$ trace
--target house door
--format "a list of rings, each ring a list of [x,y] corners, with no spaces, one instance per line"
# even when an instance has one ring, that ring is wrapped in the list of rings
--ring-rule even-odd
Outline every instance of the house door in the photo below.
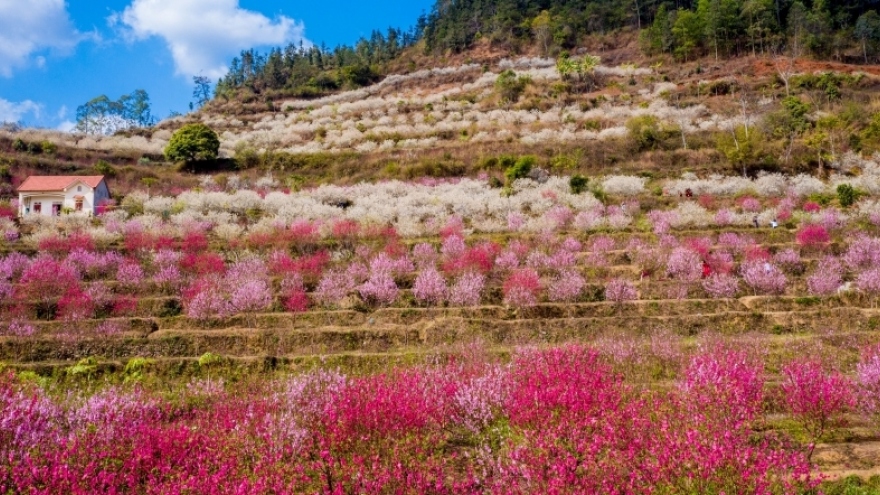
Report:
[[[62,204],[60,203],[53,203],[52,206],[52,216],[59,216],[61,212]]]

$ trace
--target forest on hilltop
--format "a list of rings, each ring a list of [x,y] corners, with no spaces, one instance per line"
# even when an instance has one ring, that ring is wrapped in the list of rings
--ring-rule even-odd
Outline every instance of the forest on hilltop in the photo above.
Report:
[[[669,54],[677,60],[690,60],[705,56],[722,58],[753,54],[784,53],[796,57],[806,56],[855,63],[875,62],[880,52],[880,19],[876,9],[880,4],[877,0],[812,1],[770,0],[589,0],[438,0],[430,13],[421,16],[409,31],[390,27],[386,32],[376,31],[351,46],[338,47],[291,45],[262,54],[253,49],[244,51],[230,63],[229,73],[217,83],[216,95],[225,98],[262,94],[271,97],[316,97],[343,89],[351,89],[374,83],[388,73],[390,65],[408,50],[421,50],[422,55],[435,56],[466,51],[482,40],[513,53],[536,49],[542,56],[557,56],[576,49],[593,35],[613,36],[624,29],[638,29],[641,49],[646,56]]]

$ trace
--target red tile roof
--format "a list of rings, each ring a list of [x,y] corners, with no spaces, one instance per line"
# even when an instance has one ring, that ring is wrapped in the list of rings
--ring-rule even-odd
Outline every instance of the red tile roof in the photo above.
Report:
[[[29,176],[18,188],[19,192],[61,191],[66,189],[74,183],[79,181],[95,189],[104,178],[104,176]]]

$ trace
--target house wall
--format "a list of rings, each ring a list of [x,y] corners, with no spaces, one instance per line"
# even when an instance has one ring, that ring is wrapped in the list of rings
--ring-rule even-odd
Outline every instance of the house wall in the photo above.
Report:
[[[83,196],[83,206],[82,213],[95,215],[95,208],[97,204],[96,191],[91,188],[87,185],[79,183],[75,183],[66,190],[65,193],[64,207],[73,210],[75,206],[76,196]],[[98,186],[107,189],[103,182]]]
[[[35,214],[34,206],[38,201],[42,206],[40,214],[44,216],[52,216],[52,203],[61,203],[63,209],[66,199],[64,193],[19,193],[19,205],[20,215]]]
[[[94,207],[96,207],[104,201],[111,198],[110,194],[109,189],[105,181],[102,181],[95,190],[93,200]]]

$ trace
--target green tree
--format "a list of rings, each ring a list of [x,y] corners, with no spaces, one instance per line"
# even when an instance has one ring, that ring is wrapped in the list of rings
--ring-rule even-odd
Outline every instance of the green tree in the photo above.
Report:
[[[198,160],[204,160],[217,159],[220,143],[217,133],[203,123],[187,124],[175,132],[164,151],[165,157],[170,161],[179,161],[192,162]]]
[[[580,58],[571,58],[567,56],[561,57],[557,62],[557,69],[563,80],[571,82],[576,90],[581,91],[585,91],[591,89],[596,86],[596,77],[595,70],[601,62],[600,56],[586,55]]]
[[[209,78],[205,76],[193,76],[193,82],[195,87],[193,91],[193,97],[195,100],[194,105],[196,108],[200,108],[210,101],[211,97],[211,82]]]
[[[549,55],[552,42],[553,42],[552,21],[550,14],[547,10],[544,10],[531,21],[531,28],[536,41],[541,49],[543,55],[545,56]]]
[[[861,44],[866,65],[868,62],[868,49],[870,46],[872,54],[880,38],[880,16],[876,11],[872,10],[861,15],[857,20],[855,26],[854,34]]]
[[[762,157],[762,145],[764,142],[764,135],[757,129],[741,125],[736,127],[729,132],[720,133],[717,137],[717,148],[730,162],[736,168],[740,169],[745,177],[749,166],[761,161]]]
[[[741,13],[741,17],[747,21],[746,33],[748,37],[753,56],[759,51],[763,54],[768,44],[769,44],[774,32],[778,27],[776,19],[774,15],[773,0],[746,0],[742,2]]]
[[[529,77],[525,76],[517,76],[515,72],[511,70],[505,70],[496,78],[495,87],[504,102],[517,102],[525,89],[531,81]]]
[[[675,12],[670,12],[665,4],[662,4],[657,11],[652,25],[641,33],[640,39],[643,49],[650,54],[663,53],[671,53],[675,46],[675,39],[673,35],[673,25],[675,21]]]
[[[710,40],[714,48],[715,58],[717,61],[719,57],[719,47],[723,44],[726,50],[727,40],[735,36],[738,30],[739,14],[739,10],[740,2],[735,0],[698,0],[697,5],[697,14],[702,22],[706,37]]]
[[[675,40],[675,55],[677,59],[687,60],[692,56],[701,45],[704,31],[704,25],[700,17],[697,13],[684,9],[678,9],[675,21],[672,28],[672,33]]]
[[[111,134],[117,131],[135,127],[149,127],[156,121],[151,113],[151,107],[148,94],[145,90],[139,89],[127,95],[123,95],[116,101],[110,99],[105,95],[101,95],[78,107],[76,112],[77,118],[76,130],[88,134]]]

